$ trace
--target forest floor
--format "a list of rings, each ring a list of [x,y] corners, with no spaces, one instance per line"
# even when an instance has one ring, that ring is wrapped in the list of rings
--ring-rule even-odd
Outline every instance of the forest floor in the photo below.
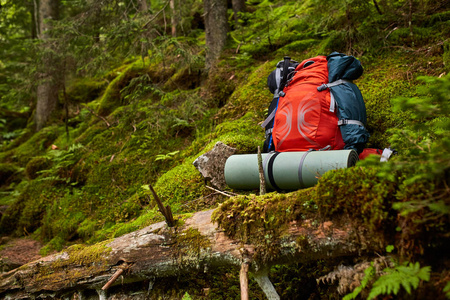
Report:
[[[28,238],[12,238],[4,237],[0,239],[0,273],[6,272],[10,270],[18,267],[27,263],[38,259],[42,257],[39,253],[39,251],[43,245],[39,242],[35,240]]]

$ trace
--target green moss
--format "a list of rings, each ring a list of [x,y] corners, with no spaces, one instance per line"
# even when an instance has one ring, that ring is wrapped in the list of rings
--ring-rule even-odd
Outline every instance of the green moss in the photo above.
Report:
[[[301,40],[296,40],[289,44],[281,48],[276,52],[279,56],[280,61],[283,58],[286,53],[289,53],[289,57],[290,55],[292,59],[294,59],[298,60],[299,58],[296,57],[292,54],[300,53],[309,52],[313,47],[319,43],[319,40],[315,39],[299,39]]]
[[[275,255],[279,254],[283,247],[283,239],[288,233],[288,225],[295,220],[300,227],[302,220],[308,218],[314,218],[314,215],[317,211],[317,207],[314,202],[314,189],[311,188],[287,194],[270,193],[263,196],[258,196],[254,195],[234,197],[226,201],[213,213],[212,220],[216,222],[225,231],[228,236],[238,239],[245,243],[249,243],[255,245],[256,249],[256,259],[264,261]],[[305,244],[301,239],[297,241],[299,247],[305,246]]]
[[[132,80],[139,77],[146,78],[146,85],[153,83],[154,84],[158,84],[169,79],[173,74],[175,70],[171,67],[165,67],[157,63],[151,64],[146,60],[139,59],[125,67],[113,81],[109,84],[100,100],[99,106],[97,111],[100,116],[107,116],[119,106],[129,104],[130,96],[137,91],[135,85],[143,84],[138,79],[138,82],[133,82]]]
[[[236,120],[222,123],[217,126],[214,132],[215,137],[214,142],[221,141],[229,146],[236,148],[239,153],[257,153],[257,147],[262,145],[264,136],[263,129],[258,124],[258,119],[257,115],[251,112],[248,112],[242,117]]]
[[[49,241],[45,246],[40,249],[39,254],[43,256],[49,255],[52,252],[56,251],[58,252],[62,250],[64,245],[66,241],[62,237],[58,236],[57,236]]]
[[[271,71],[275,68],[276,62],[272,64],[268,62],[263,64],[251,72],[248,77],[233,93],[230,97],[228,103],[219,111],[219,116],[223,118],[234,118],[243,116],[246,112],[254,112],[262,121],[265,117],[264,113],[267,109],[273,97],[267,86],[267,78]]]
[[[18,235],[30,234],[41,226],[41,219],[50,200],[49,200],[52,196],[52,191],[49,190],[50,185],[48,182],[40,181],[30,181],[19,196],[14,201],[3,214],[0,223],[0,230],[4,233],[10,233],[14,232]]]
[[[69,282],[71,282],[70,277],[78,278],[85,277],[94,276],[104,271],[108,264],[106,258],[112,249],[106,246],[109,241],[104,241],[104,242],[89,246],[79,245],[75,245],[68,248],[62,254],[66,253],[69,259],[63,258],[55,261],[50,264],[42,266],[38,265],[33,279],[38,285],[41,281],[43,285],[50,285],[59,281],[63,278],[67,280],[69,275]],[[82,269],[75,272],[67,272],[67,269],[73,266],[77,266],[82,265]]]
[[[259,242],[260,236],[267,232],[273,232],[282,233],[291,221],[300,221],[315,212],[316,208],[313,202],[312,189],[307,189],[285,194],[271,193],[261,196],[252,195],[235,197],[224,202],[213,214],[212,218],[229,236],[240,239],[245,242]]]
[[[192,262],[197,262],[201,254],[205,251],[211,246],[210,242],[208,238],[201,235],[201,233],[197,229],[189,228],[177,234],[176,238],[175,253],[175,259],[181,264],[189,264]]]
[[[37,178],[40,174],[38,174],[39,171],[46,170],[50,167],[51,163],[51,161],[47,158],[49,157],[41,156],[36,156],[28,162],[25,168],[25,175],[26,175],[28,179],[33,179]]]
[[[348,216],[354,223],[355,227],[362,226],[369,231],[375,240],[379,234],[383,235],[386,231],[392,233],[393,215],[391,208],[397,184],[377,176],[378,172],[377,168],[356,167],[334,170],[325,173],[320,179],[316,187],[316,199],[319,212],[322,217],[327,219],[340,216]]]
[[[71,82],[66,90],[66,92],[68,99],[71,103],[82,103],[89,102],[99,97],[101,93],[107,84],[107,80],[97,80],[89,78],[81,78]]]
[[[163,87],[166,90],[172,90],[179,89],[184,90],[197,88],[200,84],[201,80],[201,69],[193,70],[188,66],[178,70],[169,80],[167,80]]]
[[[15,179],[13,177],[19,172],[20,168],[15,165],[16,164],[8,163],[0,163],[0,180],[1,184],[0,185],[11,183]]]
[[[146,70],[146,68],[139,59],[138,61],[128,66],[109,84],[100,100],[100,103],[97,111],[100,116],[106,116],[110,114],[114,109],[123,104],[121,92],[123,88],[127,86],[131,79],[138,76]]]
[[[168,204],[172,207],[172,212],[177,213],[186,212],[190,210],[188,205],[195,203],[191,203],[204,195],[206,191],[203,180],[201,175],[192,164],[195,158],[189,158],[179,165],[162,175],[158,180],[154,186],[155,190],[165,205]]]
[[[443,62],[447,71],[450,70],[450,41],[445,41],[443,46],[444,50],[443,58]]]
[[[25,166],[32,158],[36,156],[45,154],[46,150],[51,146],[54,141],[64,129],[55,125],[56,126],[47,127],[36,133],[25,142],[13,150],[13,159],[18,162],[21,166],[25,167]]]

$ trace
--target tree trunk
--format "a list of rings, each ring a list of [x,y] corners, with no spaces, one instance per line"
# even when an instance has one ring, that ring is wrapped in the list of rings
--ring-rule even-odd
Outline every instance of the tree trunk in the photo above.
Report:
[[[278,295],[268,280],[267,273],[260,270],[268,270],[272,264],[304,263],[327,258],[356,255],[363,249],[370,251],[376,246],[364,242],[365,238],[354,238],[361,228],[352,228],[341,218],[339,227],[331,221],[321,223],[316,220],[304,220],[300,223],[292,222],[286,232],[283,233],[283,243],[269,246],[280,249],[266,261],[258,261],[256,257],[262,257],[258,245],[250,245],[228,237],[211,222],[212,210],[196,213],[179,228],[168,228],[165,222],[154,224],[135,232],[95,245],[83,247],[75,245],[62,252],[27,264],[19,268],[0,275],[0,298],[30,297],[50,295],[54,297],[65,297],[73,299],[74,294],[92,293],[95,289],[102,297],[106,297],[104,292],[109,286],[124,285],[140,282],[153,278],[167,278],[191,273],[195,270],[211,269],[221,266],[238,266],[244,261],[248,264],[250,272],[254,272],[258,282],[270,299],[277,299]],[[120,279],[114,280],[119,274],[123,274]]]
[[[37,89],[37,103],[35,116],[36,128],[38,131],[44,127],[50,116],[56,107],[58,94],[56,81],[55,66],[55,58],[53,57],[52,52],[47,49],[42,52],[44,52],[42,60],[41,72],[39,78],[39,83]],[[52,28],[52,23],[50,21],[58,19],[58,0],[41,0],[39,3],[39,13],[38,17],[39,23],[38,38],[42,40],[44,43],[49,40],[50,36],[49,32]]]
[[[205,22],[206,44],[206,55],[205,66],[207,70],[211,68],[214,63],[219,57],[226,44],[228,30],[227,13],[227,0],[204,0],[204,14]]]
[[[171,33],[172,37],[176,37],[177,33],[176,29],[177,23],[176,15],[175,4],[175,0],[170,0],[171,19]]]
[[[147,2],[147,0],[138,0],[139,6],[139,10],[142,12],[147,12],[149,8]]]
[[[232,7],[234,15],[235,26],[236,26],[240,25],[238,23],[240,18],[239,13],[247,11],[246,10],[245,0],[232,0]]]

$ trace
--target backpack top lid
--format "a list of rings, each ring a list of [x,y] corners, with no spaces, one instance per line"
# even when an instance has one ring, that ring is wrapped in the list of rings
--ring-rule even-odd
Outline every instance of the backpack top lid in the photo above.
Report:
[[[348,56],[344,54],[336,52],[332,52],[331,54],[327,56],[328,64],[328,73],[329,71],[328,78],[329,82],[333,82],[340,79],[355,80],[359,78],[363,73],[363,69],[361,64],[359,60],[352,56]]]
[[[295,74],[291,82],[289,82],[288,88],[296,85],[297,84],[311,83],[319,86],[320,84],[327,83],[328,81],[327,61],[325,56],[316,56],[318,57],[309,58],[303,61],[299,64],[295,70]]]

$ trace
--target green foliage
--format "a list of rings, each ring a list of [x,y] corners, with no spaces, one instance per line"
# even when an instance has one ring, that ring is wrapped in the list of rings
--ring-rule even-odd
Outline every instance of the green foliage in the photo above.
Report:
[[[127,66],[127,68],[119,73],[119,75],[109,84],[100,100],[100,103],[98,109],[98,114],[102,116],[108,115],[113,112],[115,108],[128,102],[124,101],[130,100],[129,97],[131,87],[126,88],[130,82],[134,78],[138,77],[147,70],[148,66],[145,65],[145,61],[137,60],[137,61]],[[132,86],[136,86],[136,81],[134,81]]]
[[[386,274],[380,277],[375,281],[367,299],[375,299],[377,296],[385,294],[390,295],[397,295],[402,287],[405,289],[408,294],[411,294],[412,289],[417,289],[421,280],[426,281],[430,281],[430,268],[429,266],[421,268],[418,262],[414,264],[410,262],[406,262],[400,265],[399,265],[392,269],[385,269]]]
[[[196,169],[193,165],[194,158],[190,158],[162,175],[157,181],[154,187],[159,196],[164,203],[170,205],[173,213],[179,213],[191,211],[193,210],[189,204],[193,202],[197,199],[203,196],[206,190],[201,174]]]
[[[267,77],[276,65],[276,61],[272,64],[268,63],[263,64],[258,68],[252,71],[247,80],[245,80],[239,88],[235,90],[224,107],[220,110],[219,115],[223,118],[234,118],[239,117],[248,112],[252,112],[262,119],[264,118],[264,112],[267,108],[273,96],[267,87]]]
[[[343,300],[349,300],[356,299],[363,289],[365,289],[373,279],[375,275],[375,271],[373,266],[370,266],[364,270],[364,274],[365,274],[364,278],[361,282],[360,286],[356,287],[352,292],[343,297]]]
[[[450,282],[447,282],[445,287],[444,287],[443,291],[448,299],[449,297],[450,299]]]
[[[377,176],[378,172],[378,168],[365,168],[356,166],[352,168],[333,170],[325,173],[320,179],[316,187],[317,199],[317,204],[321,215],[328,218],[335,216],[349,216],[351,221],[356,222],[362,222],[363,226],[372,232],[373,238],[376,239],[376,235],[385,230],[389,231],[393,229],[390,228],[393,216],[390,212],[390,207],[396,187],[394,183]]]
[[[19,168],[15,165],[11,163],[0,163],[0,179],[1,185],[5,184],[9,182],[10,183],[13,177],[19,170]]]
[[[58,236],[54,238],[43,247],[40,249],[39,253],[44,256],[48,255],[52,252],[58,252],[62,250],[64,243],[65,245],[65,240],[62,238]]]
[[[173,151],[175,152],[171,152],[167,154],[160,154],[156,156],[155,161],[162,160],[170,160],[174,158],[174,156],[178,154],[180,152],[178,151]]]
[[[67,184],[71,183],[72,178],[72,171],[73,167],[81,158],[85,150],[82,144],[78,143],[70,146],[67,150],[63,150],[55,149],[49,152],[49,157],[44,157],[34,163],[33,162],[29,168],[27,163],[27,169],[30,168],[30,176],[36,176],[35,168],[40,167],[43,169],[39,173],[43,174],[40,180],[48,180],[54,182],[63,182]],[[49,166],[47,159],[52,162],[49,168],[43,168]],[[71,184],[74,185],[78,183],[76,181]]]
[[[299,226],[301,226],[301,221],[317,212],[317,207],[314,202],[314,189],[307,189],[287,194],[270,193],[263,196],[257,196],[253,194],[246,196],[240,196],[232,198],[224,202],[213,214],[212,219],[225,231],[227,235],[238,239],[256,246],[258,255],[257,259],[264,261],[268,259],[278,251],[282,251],[283,237],[289,224],[293,221],[297,221]],[[300,237],[298,242],[301,246],[305,246],[302,239]]]
[[[98,98],[106,85],[106,80],[97,80],[89,78],[82,78],[76,80],[68,85],[68,87],[66,90],[67,97],[69,102],[74,103],[84,103],[89,102]]]
[[[36,133],[12,150],[9,151],[9,156],[10,154],[12,160],[16,161],[21,166],[25,167],[29,160],[35,156],[44,155],[47,149],[51,146],[53,142],[64,129],[57,126],[50,126],[52,127],[47,127]]]
[[[253,195],[237,197],[226,201],[214,216],[230,235],[256,244],[264,261],[283,243],[282,232],[292,220],[300,223],[304,218],[349,219],[368,233],[366,238],[380,247],[393,243],[400,254],[415,257],[421,253],[426,261],[429,248],[438,251],[448,240],[449,225],[448,164],[449,129],[448,104],[449,76],[416,80],[410,74],[425,74],[437,76],[449,71],[449,14],[439,1],[412,1],[414,8],[410,16],[406,1],[377,1],[381,15],[372,1],[246,1],[248,10],[229,34],[230,40],[216,68],[204,78],[204,37],[198,23],[203,13],[201,1],[181,1],[176,13],[180,20],[177,37],[168,36],[165,19],[170,12],[161,10],[165,2],[154,1],[147,13],[139,12],[134,4],[62,1],[60,22],[54,22],[52,45],[58,56],[58,71],[71,81],[65,84],[69,103],[68,141],[61,120],[33,135],[31,114],[23,113],[15,117],[0,115],[1,148],[0,179],[3,184],[0,203],[10,206],[3,211],[0,227],[1,234],[34,235],[48,243],[42,250],[43,254],[58,250],[77,240],[94,243],[119,236],[162,220],[162,216],[141,186],[151,181],[164,203],[177,213],[215,207],[217,198],[207,202],[204,197],[209,196],[202,177],[192,165],[192,161],[220,141],[237,148],[239,153],[255,153],[265,134],[257,124],[263,120],[272,97],[266,86],[266,78],[285,54],[297,60],[337,50],[357,56],[365,65],[365,74],[357,83],[365,97],[371,139],[369,146],[384,147],[390,145],[400,153],[384,164],[369,160],[355,168],[333,171],[324,175],[316,188],[280,195],[275,193],[260,197]],[[3,1],[0,11],[0,98],[7,115],[13,111],[26,112],[33,101],[37,74],[46,66],[36,65],[43,60],[35,56],[31,30],[32,16],[24,1]],[[388,269],[374,292],[378,295],[411,292],[430,272],[411,263]],[[196,279],[198,290],[206,286],[211,288],[207,298],[238,298],[237,270],[227,269],[213,275],[200,273]],[[283,288],[283,295],[299,295],[288,284],[289,276],[280,271],[278,289]],[[375,278],[369,268],[360,289],[353,292],[354,298],[366,292]],[[177,297],[206,297],[189,286],[172,293]],[[319,262],[304,272],[312,274],[337,262]],[[102,248],[92,250],[94,258],[101,258]],[[296,276],[294,283],[305,286],[304,277]],[[20,183],[24,167],[28,178]],[[54,143],[62,150],[49,150]],[[307,246],[300,237],[298,247]],[[87,102],[79,112],[76,105]],[[450,294],[448,284],[442,292]],[[333,297],[327,290],[322,296]],[[31,125],[24,129],[27,118]],[[260,296],[253,287],[255,298]]]
[[[430,281],[430,276],[431,268],[428,266],[421,268],[419,263],[405,262],[401,264],[397,264],[390,268],[383,269],[380,277],[377,273],[372,262],[371,266],[370,266],[364,270],[365,277],[361,282],[361,284],[343,298],[345,300],[357,299],[363,290],[370,289],[367,299],[374,299],[381,295],[398,295],[403,289],[410,295],[413,289],[418,289],[420,281]]]
[[[43,156],[37,156],[33,158],[27,163],[27,164],[25,168],[25,175],[26,175],[28,179],[35,179],[39,176],[39,172],[45,170],[49,168],[51,164],[51,162],[47,157]]]
[[[410,111],[410,118],[406,119],[404,128],[394,128],[390,130],[391,136],[390,142],[393,148],[398,149],[400,155],[382,166],[378,175],[387,179],[392,182],[398,182],[398,189],[395,195],[396,201],[393,206],[399,213],[401,235],[400,244],[401,253],[411,255],[413,250],[422,252],[430,238],[439,240],[439,236],[448,231],[450,207],[448,185],[446,178],[448,178],[450,155],[450,137],[449,130],[450,126],[448,89],[450,82],[450,77],[446,76],[442,78],[420,78],[428,83],[419,92],[417,97],[409,98],[401,97],[393,100],[394,111]],[[413,237],[424,242],[412,245],[405,241]],[[430,235],[430,231],[434,232],[434,235]]]

